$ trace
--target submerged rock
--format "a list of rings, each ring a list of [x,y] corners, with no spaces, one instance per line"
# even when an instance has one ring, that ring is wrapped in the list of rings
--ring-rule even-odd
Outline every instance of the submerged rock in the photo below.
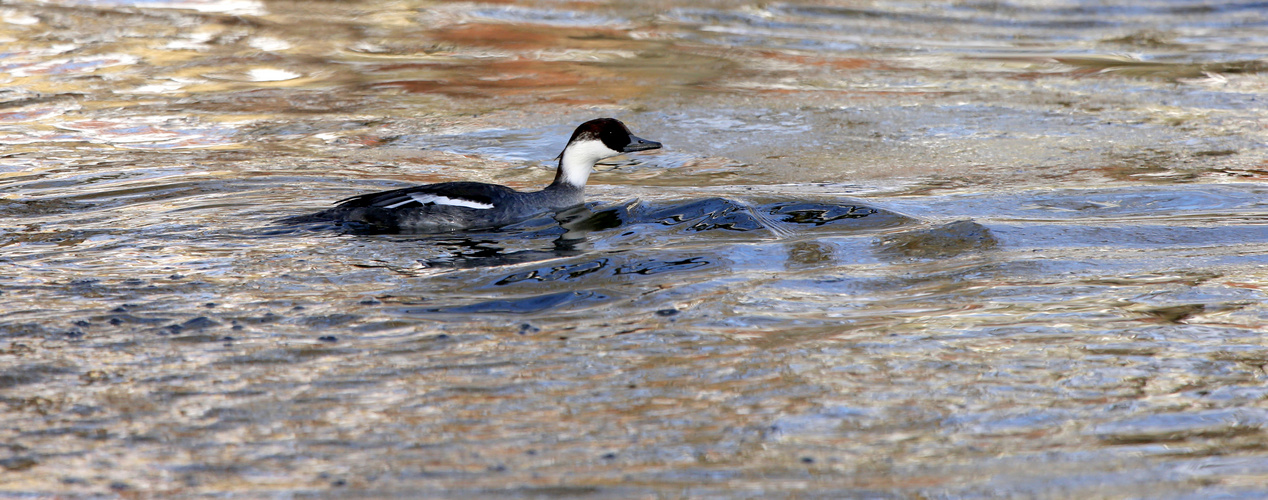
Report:
[[[989,250],[998,246],[998,242],[987,227],[969,220],[964,220],[924,229],[900,233],[877,241],[878,253],[887,256],[927,259],[951,257],[971,252]]]

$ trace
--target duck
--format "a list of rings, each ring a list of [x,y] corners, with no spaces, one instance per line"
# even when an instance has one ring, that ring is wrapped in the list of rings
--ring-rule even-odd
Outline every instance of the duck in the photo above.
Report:
[[[444,182],[358,195],[337,201],[334,207],[314,214],[283,220],[290,223],[331,222],[342,225],[354,225],[380,232],[409,233],[439,233],[496,228],[520,222],[542,214],[557,212],[584,203],[584,187],[597,161],[627,153],[659,149],[663,144],[635,136],[623,122],[613,118],[599,118],[584,122],[577,127],[560,155],[553,182],[539,191],[523,192],[501,185],[477,182]]]

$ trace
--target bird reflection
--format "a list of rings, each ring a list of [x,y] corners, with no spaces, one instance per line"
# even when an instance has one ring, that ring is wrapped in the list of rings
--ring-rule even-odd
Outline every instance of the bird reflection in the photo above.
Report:
[[[475,268],[514,265],[580,255],[588,251],[588,238],[591,233],[621,226],[628,212],[626,204],[620,204],[594,212],[595,205],[582,205],[565,210],[548,217],[544,217],[519,224],[501,233],[484,233],[467,237],[438,239],[430,238],[425,240],[438,246],[447,246],[453,249],[448,255],[423,261],[430,267]],[[507,251],[508,243],[539,239],[554,235],[550,248]]]

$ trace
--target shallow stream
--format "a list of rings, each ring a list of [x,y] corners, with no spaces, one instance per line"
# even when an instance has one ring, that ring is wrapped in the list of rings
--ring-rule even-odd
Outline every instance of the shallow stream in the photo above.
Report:
[[[1268,110],[1268,10],[1259,2],[1061,0],[997,2],[805,1],[504,2],[171,0],[16,1],[0,3],[0,497],[260,497],[953,498],[1259,498],[1268,493],[1268,306]],[[611,115],[666,149],[615,158],[591,176],[586,206],[488,233],[381,235],[276,223],[356,194],[422,183],[470,179],[532,189],[550,182],[554,158],[576,123]]]

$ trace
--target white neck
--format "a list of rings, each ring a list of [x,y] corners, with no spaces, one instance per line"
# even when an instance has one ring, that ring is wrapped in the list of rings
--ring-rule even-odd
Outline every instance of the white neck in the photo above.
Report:
[[[620,152],[612,150],[605,146],[601,140],[585,140],[569,144],[563,152],[560,167],[562,171],[562,181],[575,187],[584,187],[595,164],[599,160],[621,154]]]

